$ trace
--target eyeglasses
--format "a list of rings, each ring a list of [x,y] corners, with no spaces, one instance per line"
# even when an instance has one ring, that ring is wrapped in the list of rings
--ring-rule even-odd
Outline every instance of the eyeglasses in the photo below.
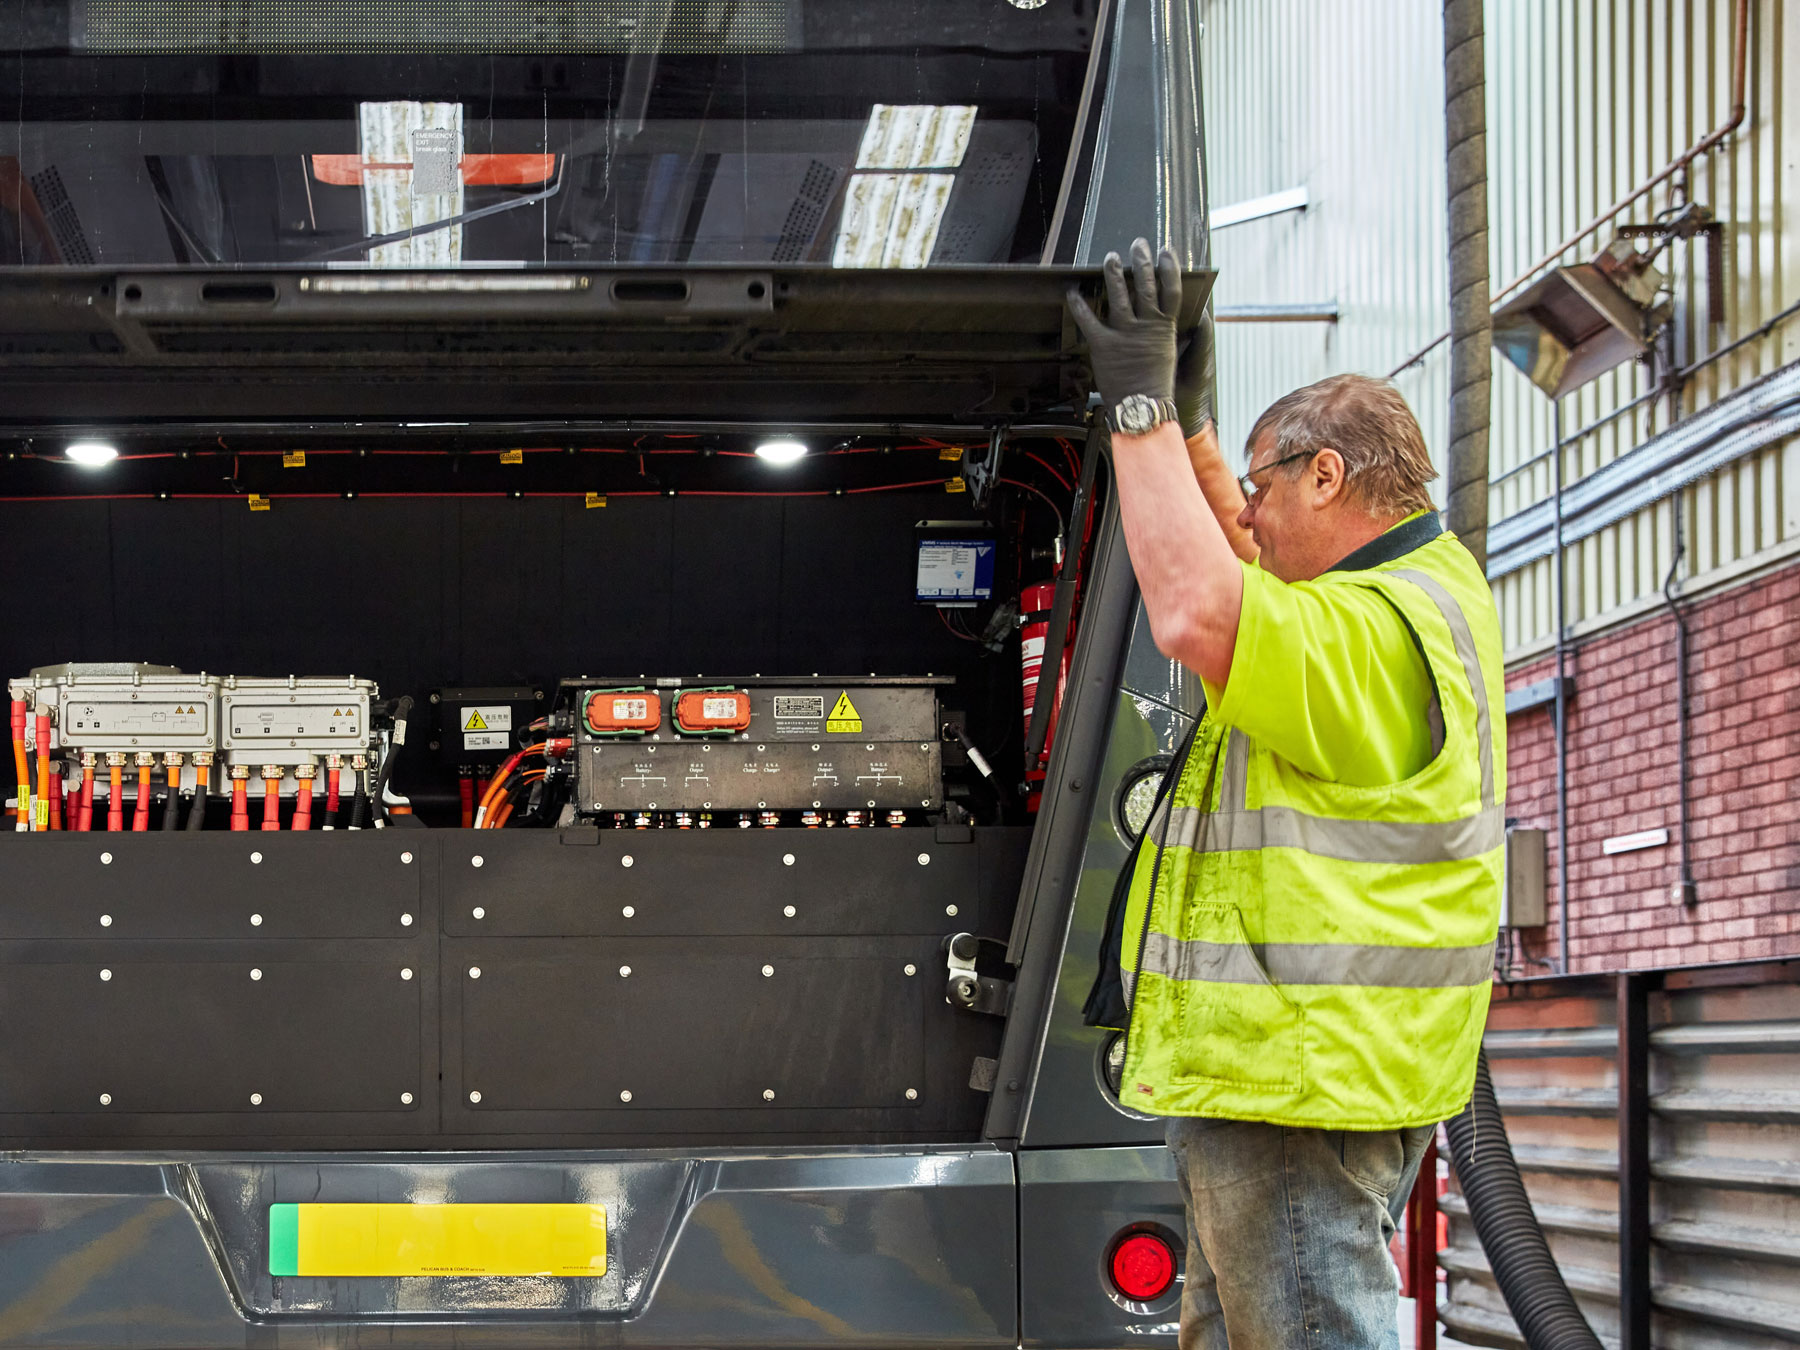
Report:
[[[1255,480],[1259,476],[1266,474],[1275,469],[1292,462],[1315,457],[1317,450],[1297,452],[1261,466],[1239,477],[1238,481],[1247,503],[1254,503],[1261,490]]]

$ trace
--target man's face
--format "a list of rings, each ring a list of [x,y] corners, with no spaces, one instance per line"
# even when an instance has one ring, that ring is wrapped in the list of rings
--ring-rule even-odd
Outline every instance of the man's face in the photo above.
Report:
[[[1292,473],[1299,461],[1280,463],[1273,432],[1265,432],[1252,449],[1245,477],[1256,490],[1247,494],[1247,504],[1237,520],[1240,526],[1249,530],[1260,552],[1260,565],[1265,572],[1287,582],[1309,579],[1317,570],[1308,571],[1307,525],[1314,515],[1305,478]]]

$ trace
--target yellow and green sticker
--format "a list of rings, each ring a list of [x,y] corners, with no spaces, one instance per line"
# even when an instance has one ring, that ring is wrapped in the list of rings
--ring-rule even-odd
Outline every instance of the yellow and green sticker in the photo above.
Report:
[[[530,1276],[598,1277],[606,1272],[606,1219],[603,1205],[563,1203],[427,1204],[391,1203],[296,1203],[270,1206],[270,1275],[279,1276],[363,1277]]]

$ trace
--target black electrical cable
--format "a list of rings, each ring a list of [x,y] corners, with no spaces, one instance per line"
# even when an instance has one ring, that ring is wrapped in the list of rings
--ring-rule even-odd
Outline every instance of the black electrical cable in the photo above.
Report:
[[[402,695],[396,704],[392,736],[387,752],[383,757],[373,794],[377,819],[388,820],[388,811],[385,799],[387,787],[392,776],[394,761],[405,742],[408,718],[415,700],[409,695]]]
[[[166,796],[164,802],[164,810],[161,828],[165,831],[177,831],[180,827],[180,785],[181,771],[179,767],[165,767]]]
[[[185,825],[186,831],[198,831],[203,829],[210,793],[208,782],[200,781],[197,786],[190,803]]]
[[[347,828],[351,830],[360,830],[365,828],[369,815],[369,796],[364,786],[363,773],[359,771],[356,775],[356,786],[352,798],[349,820]]]

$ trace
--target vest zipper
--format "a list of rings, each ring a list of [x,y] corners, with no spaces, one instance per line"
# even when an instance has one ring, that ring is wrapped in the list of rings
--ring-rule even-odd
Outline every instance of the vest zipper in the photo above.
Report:
[[[1166,799],[1168,808],[1157,844],[1157,849],[1133,973],[1122,1040],[1122,1051],[1120,1063],[1120,1098],[1123,1105],[1124,1078],[1137,1004],[1137,996],[1147,941],[1153,916],[1156,891],[1165,850],[1167,833],[1173,814],[1173,797],[1183,775],[1204,718],[1204,711],[1191,729],[1165,780],[1166,794],[1159,794],[1158,806]],[[1210,775],[1206,791],[1210,795],[1211,781]]]

